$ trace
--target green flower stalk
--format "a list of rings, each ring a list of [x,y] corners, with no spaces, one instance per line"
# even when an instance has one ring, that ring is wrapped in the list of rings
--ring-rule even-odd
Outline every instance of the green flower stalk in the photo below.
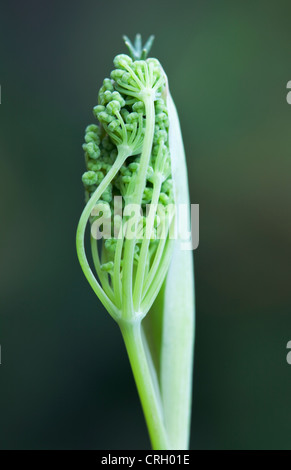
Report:
[[[114,58],[114,68],[109,77],[104,80],[98,96],[98,105],[92,110],[99,123],[86,127],[84,148],[87,171],[82,176],[85,192],[86,205],[81,216],[77,231],[77,254],[84,273],[89,283],[104,306],[119,326],[122,333],[142,405],[153,449],[187,449],[189,444],[194,326],[193,268],[191,252],[181,250],[179,236],[174,229],[177,215],[174,209],[180,203],[189,205],[186,167],[183,146],[177,114],[169,92],[167,77],[157,58],[146,58],[153,42],[153,36],[142,48],[141,37],[137,34],[134,46],[126,36],[125,41],[130,55],[121,54]],[[85,251],[85,232],[88,221],[91,225],[91,249],[93,270],[90,266]],[[98,242],[101,233],[103,239]]]

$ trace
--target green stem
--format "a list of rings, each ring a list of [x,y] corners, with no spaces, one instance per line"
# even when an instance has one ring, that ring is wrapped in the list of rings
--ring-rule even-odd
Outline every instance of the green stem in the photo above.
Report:
[[[76,245],[78,258],[82,269],[88,281],[92,288],[112,317],[116,320],[120,313],[113,303],[103,290],[93,274],[87,259],[84,242],[85,230],[93,208],[100,198],[108,185],[120,168],[128,155],[120,151],[111,169],[91,197],[85,207],[81,215],[77,229],[76,238]]]
[[[118,304],[119,308],[121,308],[122,302],[122,291],[121,270],[121,260],[123,244],[123,230],[122,226],[118,235],[114,260],[113,285],[114,291],[114,292],[117,304]]]
[[[120,327],[130,362],[136,384],[140,398],[151,441],[153,450],[168,450],[170,449],[166,432],[163,420],[162,406],[152,379],[141,335],[141,323],[139,320],[136,322],[119,322]]]
[[[140,310],[140,306],[145,274],[147,265],[147,259],[149,256],[149,247],[151,234],[154,226],[154,222],[157,209],[161,187],[161,183],[162,183],[160,178],[156,178],[154,186],[153,191],[152,201],[150,205],[150,210],[147,221],[147,224],[142,243],[136,277],[135,282],[135,287],[133,297],[134,305],[137,310]]]
[[[146,311],[147,313],[150,309],[161,288],[164,281],[170,265],[173,252],[174,240],[168,239],[166,243],[160,265],[157,270],[155,276],[155,281],[151,284],[142,301],[141,307],[141,311]]]
[[[114,302],[114,293],[108,281],[108,274],[103,271],[102,271],[99,257],[97,240],[91,235],[91,249],[92,257],[95,269],[100,281],[103,288],[106,294],[111,301]]]
[[[129,198],[128,204],[141,205],[142,197],[145,188],[146,176],[150,159],[154,134],[155,116],[154,100],[151,96],[144,100],[146,116],[146,126],[144,139],[144,143],[140,160],[140,166],[135,183],[135,189],[133,193]],[[134,239],[126,239],[124,246],[124,262],[123,285],[122,307],[124,318],[131,319],[134,312],[133,299],[133,267],[134,251],[136,240]]]

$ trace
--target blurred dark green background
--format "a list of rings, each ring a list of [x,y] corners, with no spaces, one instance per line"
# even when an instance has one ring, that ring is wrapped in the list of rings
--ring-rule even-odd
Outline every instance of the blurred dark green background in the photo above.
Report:
[[[83,205],[83,191],[80,179],[84,166],[81,146],[85,126],[92,121],[92,110],[102,79],[110,73],[114,55],[125,51],[121,38],[124,33],[132,37],[138,32],[157,35],[152,54],[160,59],[167,73],[180,116],[187,154],[192,203],[200,203],[200,247],[195,253],[197,325],[192,436],[191,449],[291,449],[291,369],[286,360],[286,346],[291,337],[290,246],[290,175],[291,167],[290,150],[291,108],[286,101],[286,84],[291,78],[291,5],[289,0],[226,1],[222,0],[119,2],[84,1],[83,2],[19,1],[1,1],[0,22],[0,81],[2,88],[2,102],[0,106],[1,242],[1,290],[0,343],[2,347],[2,364],[0,368],[0,449],[149,449],[147,433],[123,344],[117,327],[101,307],[82,274],[75,253],[75,230]]]

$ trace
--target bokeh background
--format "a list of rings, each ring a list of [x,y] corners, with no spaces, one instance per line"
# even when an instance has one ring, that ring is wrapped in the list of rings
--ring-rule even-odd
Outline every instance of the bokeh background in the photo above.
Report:
[[[290,150],[291,108],[286,101],[286,84],[291,78],[291,6],[289,0],[260,0],[252,1],[208,0],[100,2],[87,0],[76,2],[3,0],[0,14],[0,77],[2,100],[0,107],[1,283],[0,342],[2,349],[2,364],[0,368],[0,449],[149,449],[149,442],[133,379],[119,331],[90,289],[80,269],[75,252],[75,230],[83,205],[83,191],[80,179],[85,166],[81,147],[85,126],[92,121],[92,111],[102,79],[110,73],[113,56],[125,50],[121,39],[122,33],[132,37],[138,32],[157,35],[152,54],[160,59],[169,77],[171,89],[179,111],[187,155],[192,203],[200,203],[200,247],[194,252],[197,305],[197,320],[191,449],[291,449],[291,367],[286,363],[287,343],[291,338],[290,247],[290,175],[291,169]]]

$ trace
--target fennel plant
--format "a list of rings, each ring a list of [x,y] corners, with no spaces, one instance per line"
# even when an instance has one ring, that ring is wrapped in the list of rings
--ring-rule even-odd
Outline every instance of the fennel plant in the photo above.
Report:
[[[82,269],[89,283],[104,306],[120,327],[141,401],[153,449],[160,450],[188,448],[190,426],[194,331],[194,289],[192,252],[181,249],[180,235],[173,230],[177,217],[175,209],[180,203],[189,205],[187,174],[183,144],[177,112],[169,91],[167,76],[157,59],[147,57],[153,41],[152,35],[143,47],[138,34],[133,45],[126,36],[125,42],[129,50],[129,55],[122,54],[115,57],[113,70],[109,78],[105,78],[98,96],[98,104],[93,111],[98,123],[86,127],[84,148],[87,171],[81,177],[85,188],[86,205],[81,216],[77,231],[77,252]],[[92,270],[87,259],[84,241],[88,220],[91,225],[91,242]],[[132,211],[134,207],[140,208],[132,217]],[[116,214],[116,200],[119,200],[119,210]],[[108,220],[107,237],[104,228]],[[101,232],[103,239],[98,242],[99,236]]]

